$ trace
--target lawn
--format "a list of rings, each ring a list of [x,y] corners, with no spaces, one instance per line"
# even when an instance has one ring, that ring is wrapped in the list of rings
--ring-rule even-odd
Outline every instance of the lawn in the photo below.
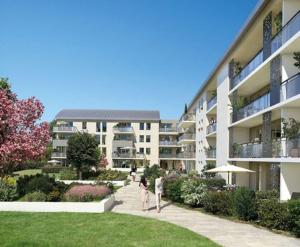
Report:
[[[17,171],[13,173],[14,177],[17,179],[21,176],[29,175],[33,175],[40,174],[42,173],[42,169],[26,169],[28,170],[23,170]],[[47,175],[57,177],[60,175],[57,173],[50,173]]]
[[[141,246],[145,247],[150,246],[156,247],[161,246],[193,246],[214,247],[218,245],[207,239],[193,232],[169,223],[141,217],[111,213],[96,214],[56,213],[32,213],[0,212],[0,240],[1,246],[106,246]]]

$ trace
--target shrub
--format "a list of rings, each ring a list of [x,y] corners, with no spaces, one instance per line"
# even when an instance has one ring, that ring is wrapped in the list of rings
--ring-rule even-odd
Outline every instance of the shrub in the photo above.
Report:
[[[82,173],[82,179],[85,180],[96,180],[100,173],[100,171],[88,170],[83,170]]]
[[[129,174],[120,171],[108,169],[109,170],[102,170],[97,178],[100,181],[122,181],[127,179],[128,175]]]
[[[36,191],[40,191],[46,193],[46,194],[53,190],[53,185],[54,187],[55,182],[54,178],[50,177],[47,175],[39,174],[35,174],[37,175],[32,175],[30,176],[26,175],[24,176],[19,178],[17,182],[17,192],[19,196],[23,196],[28,193],[30,193]]]
[[[76,171],[72,170],[74,169],[69,168],[65,168],[61,170],[59,174],[59,178],[62,180],[75,180],[77,179],[77,175]]]
[[[101,185],[74,185],[66,192],[64,197],[66,201],[76,201],[85,202],[89,201],[100,200],[104,198],[106,196],[111,193],[111,191],[108,187]]]
[[[47,165],[48,166],[44,166],[42,169],[42,173],[47,173],[45,174],[52,173],[58,173],[64,168],[61,166],[53,166]]]
[[[21,200],[23,201],[34,202],[45,202],[47,199],[47,195],[44,193],[40,191],[35,191],[30,193],[29,193],[24,196]]]
[[[237,189],[234,193],[234,204],[235,210],[239,219],[246,220],[246,221],[251,220],[255,220],[257,217],[256,208],[255,193],[254,191],[244,187],[242,187]]]
[[[183,202],[183,200],[181,196],[181,187],[184,180],[183,178],[166,178],[164,182],[164,193],[165,197],[175,202]]]
[[[16,181],[14,178],[10,177],[5,177],[1,179],[0,180],[0,201],[11,201],[15,199],[16,195]]]
[[[273,190],[269,191],[257,191],[256,194],[256,200],[269,199],[279,200],[279,192],[276,190]]]
[[[229,216],[233,214],[233,197],[232,192],[228,191],[218,191],[220,192],[213,191],[209,191],[206,195],[203,200],[203,204],[205,211],[215,214]]]
[[[206,179],[199,179],[201,182],[202,183],[206,185],[208,190],[224,190],[224,186],[226,185],[226,180],[222,178],[208,178]]]
[[[203,199],[207,192],[206,187],[205,185],[196,180],[192,179],[184,180],[181,186],[181,198],[183,199],[184,203],[193,207],[203,205]]]
[[[300,200],[292,200],[288,201],[288,209],[290,217],[290,230],[298,237],[300,237]]]
[[[258,223],[262,226],[272,229],[284,230],[288,230],[289,228],[289,215],[287,205],[287,203],[281,203],[276,199],[261,199],[257,200],[257,205]]]
[[[147,178],[154,177],[152,178],[157,178],[159,177],[161,173],[160,168],[158,165],[154,165],[150,167],[148,166],[146,166],[144,170],[144,176]]]

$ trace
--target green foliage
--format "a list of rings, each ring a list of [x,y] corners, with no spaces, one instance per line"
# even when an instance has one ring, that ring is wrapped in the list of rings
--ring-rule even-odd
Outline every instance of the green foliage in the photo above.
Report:
[[[44,193],[40,191],[36,191],[26,194],[22,199],[21,197],[21,201],[34,202],[45,202],[47,199],[47,195]]]
[[[257,218],[256,207],[256,202],[255,200],[256,196],[254,191],[244,187],[240,187],[235,191],[234,196],[234,203],[235,211],[240,219],[248,221],[250,220],[254,220]]]
[[[229,216],[233,215],[233,210],[234,212],[233,205],[233,197],[232,192],[226,191],[222,191],[218,192],[214,191],[209,191],[204,198],[203,202],[204,206],[204,210],[213,214]]]
[[[200,183],[199,184],[199,180],[191,179],[190,179],[183,181],[183,182],[181,186],[181,197],[183,200],[185,204],[189,205],[194,207],[203,205],[203,199],[205,196],[207,192],[206,186],[204,184]]]
[[[259,201],[257,200],[270,199],[279,200],[279,192],[276,190],[273,190],[269,191],[257,191],[256,194],[256,200]]]
[[[75,180],[77,179],[77,175],[75,171],[71,168],[65,168],[61,170],[59,174],[59,178],[62,180]]]
[[[76,133],[70,137],[68,141],[67,158],[67,162],[71,164],[72,164],[72,166],[76,168],[79,174],[79,179],[82,179],[81,173],[83,169],[84,168],[88,169],[92,166],[96,166],[98,164],[100,156],[100,152],[98,148],[98,144],[94,136],[91,135],[87,133]]]
[[[11,201],[15,199],[16,197],[16,182],[14,178],[10,177],[3,177],[5,178],[0,178],[0,201]]]
[[[181,196],[181,187],[184,180],[183,178],[166,178],[164,182],[164,193],[165,197],[175,202],[183,202],[183,200]]]
[[[282,26],[282,12],[280,11],[274,18],[274,22],[276,34],[281,30]]]
[[[216,176],[216,174],[214,173],[206,173],[206,171],[212,169],[216,167],[216,165],[212,163],[207,163],[203,168],[201,171],[201,177],[208,178],[206,179],[211,178],[212,178]]]
[[[261,200],[257,200],[257,205],[258,223],[262,226],[272,229],[284,230],[288,230],[289,228],[289,214],[287,208],[287,203],[280,203],[278,200],[274,199],[259,199]]]
[[[298,68],[299,70],[300,68],[300,52],[294,52],[294,56],[293,57],[296,62],[295,61],[294,66]]]
[[[298,237],[300,237],[300,200],[292,200],[288,201],[288,209],[290,217],[290,230]]]
[[[210,190],[223,190],[225,185],[226,185],[226,180],[222,178],[211,178],[207,179],[199,179],[199,181],[205,185],[206,185],[207,189]]]
[[[144,172],[144,176],[149,179],[150,177],[157,178],[160,176],[161,172],[160,173],[160,168],[159,166],[155,164],[156,165],[150,166],[152,167],[147,166],[145,167]]]
[[[296,138],[299,134],[300,127],[300,123],[299,123],[293,118],[286,119],[282,118],[282,131],[283,137],[286,137],[288,139],[292,139]]]
[[[108,169],[109,170],[101,170],[99,176],[97,178],[98,180],[103,181],[122,181],[127,179],[128,175],[129,174],[120,171]]]
[[[53,166],[55,165],[47,165],[42,168],[42,173],[47,173],[45,174],[52,173],[58,173],[64,168],[61,166],[57,165]]]

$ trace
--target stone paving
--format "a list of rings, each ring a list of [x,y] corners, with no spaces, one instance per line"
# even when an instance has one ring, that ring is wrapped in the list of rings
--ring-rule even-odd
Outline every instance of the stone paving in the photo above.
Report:
[[[271,232],[248,224],[238,223],[199,212],[197,212],[178,207],[168,202],[162,202],[162,208],[161,213],[156,213],[155,202],[155,197],[151,192],[150,197],[150,210],[145,212],[141,211],[141,206],[140,191],[138,185],[138,181],[127,186],[120,188],[115,195],[116,199],[112,212],[122,213],[154,218],[160,220],[169,222],[189,229],[210,239],[223,246],[234,247],[281,247],[300,247],[300,239],[289,237]]]

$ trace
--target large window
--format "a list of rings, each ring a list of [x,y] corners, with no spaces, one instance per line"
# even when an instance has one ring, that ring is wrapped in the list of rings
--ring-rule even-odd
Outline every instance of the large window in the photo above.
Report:
[[[102,132],[106,132],[107,130],[107,123],[106,122],[102,122]]]
[[[144,130],[144,123],[140,123],[140,130]]]
[[[151,148],[146,148],[146,154],[149,155],[151,154]]]
[[[140,154],[144,154],[144,148],[139,148],[139,152]]]
[[[146,123],[146,130],[151,130],[151,123]]]
[[[85,130],[87,129],[87,122],[82,122],[82,129]]]
[[[151,142],[151,137],[152,136],[148,135],[146,137],[146,142],[149,143]]]

